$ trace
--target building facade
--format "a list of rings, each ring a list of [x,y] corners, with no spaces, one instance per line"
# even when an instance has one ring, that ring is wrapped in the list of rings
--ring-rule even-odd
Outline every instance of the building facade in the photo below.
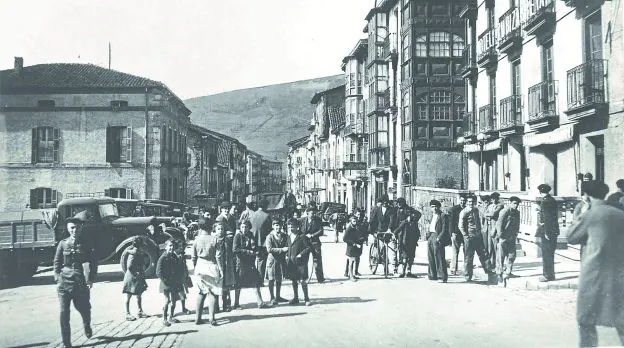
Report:
[[[187,143],[189,154],[189,171],[187,183],[187,196],[193,205],[201,205],[205,200],[209,199],[216,200],[218,197],[217,151],[221,140],[210,131],[202,127],[190,123],[187,138]]]
[[[261,187],[260,183],[261,179],[261,166],[262,156],[248,149],[247,154],[247,177],[246,181],[247,187],[247,196],[246,200],[250,202],[258,200],[258,195],[261,191]]]
[[[308,203],[306,195],[307,187],[307,173],[311,172],[307,145],[310,140],[310,136],[306,136],[296,139],[288,143],[289,150],[288,157],[287,185],[288,189],[295,197],[298,202],[304,204]]]
[[[262,161],[262,170],[260,176],[262,179],[262,185],[259,192],[266,193],[282,193],[286,191],[284,184],[285,180],[283,176],[283,162],[269,160],[264,158]]]
[[[466,19],[470,51],[466,54],[470,58],[463,69],[469,101],[464,136],[460,140],[468,157],[469,190],[497,190],[515,192],[533,192],[542,182],[552,186],[554,195],[565,197],[578,196],[580,179],[587,173],[611,185],[622,176],[621,146],[622,130],[618,126],[622,123],[623,45],[622,13],[619,1],[518,0],[471,2],[461,13]]]
[[[32,208],[51,208],[64,198],[79,196],[107,196],[125,198],[186,200],[186,177],[188,170],[186,143],[190,112],[181,100],[162,83],[89,64],[43,64],[24,67],[22,58],[16,57],[14,69],[0,71],[0,132],[3,136],[0,142],[0,210],[20,210],[28,206]]]

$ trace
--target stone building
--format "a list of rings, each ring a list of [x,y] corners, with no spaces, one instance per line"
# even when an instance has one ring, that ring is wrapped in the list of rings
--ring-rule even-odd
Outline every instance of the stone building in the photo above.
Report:
[[[247,201],[257,201],[259,198],[259,193],[261,193],[261,178],[262,160],[262,156],[259,154],[248,149],[247,154],[247,176],[246,180]]]
[[[187,139],[188,149],[190,154],[189,169],[189,173],[187,181],[187,196],[194,206],[203,204],[208,199],[217,200],[219,192],[218,181],[218,173],[217,152],[221,139],[215,136],[214,133],[202,127],[190,123],[188,130]]]
[[[283,172],[283,162],[275,161],[266,159],[262,159],[261,164],[261,169],[260,176],[262,185],[259,189],[259,193],[281,193],[285,192]]]
[[[113,197],[186,201],[187,147],[186,142],[190,111],[178,97],[161,82],[88,64],[41,64],[24,67],[22,58],[16,56],[14,69],[0,71],[0,186],[0,210],[54,207],[60,200],[67,197],[108,195]]]

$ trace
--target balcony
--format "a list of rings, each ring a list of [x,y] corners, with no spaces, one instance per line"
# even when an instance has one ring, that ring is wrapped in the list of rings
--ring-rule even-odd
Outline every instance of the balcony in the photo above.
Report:
[[[469,1],[469,3],[465,5],[461,11],[460,10],[459,17],[462,19],[472,19],[472,20],[476,19],[477,12],[478,6],[478,2],[475,0],[471,1]]]
[[[522,95],[512,95],[512,96],[505,98],[500,101],[499,115],[500,123],[499,128],[501,136],[505,136],[517,134],[521,134],[523,130],[522,115]]]
[[[385,108],[385,111],[391,114],[396,114],[396,108],[397,110],[396,101],[396,95],[395,93],[391,93],[391,89],[389,88],[384,92],[383,96]]]
[[[374,95],[368,100],[367,107],[367,115],[369,115],[376,112],[379,113],[384,113],[386,109],[386,105],[385,103],[386,101],[383,95]]]
[[[370,167],[374,169],[375,168],[382,168],[390,166],[390,147],[379,147],[377,148],[371,148],[370,150],[371,162]]]
[[[534,130],[554,125],[558,123],[558,116],[556,104],[557,98],[557,81],[545,81],[529,88],[528,97],[528,113],[529,119],[527,122],[531,127]]]
[[[524,0],[522,6],[526,11],[523,18],[524,22],[523,27],[527,34],[528,35],[543,36],[544,34],[552,32],[556,24],[555,0]]]
[[[494,28],[489,28],[480,35],[478,39],[478,45],[477,64],[482,68],[487,68],[492,66],[497,63],[496,36],[496,32]]]
[[[498,129],[496,113],[496,108],[494,104],[490,104],[479,108],[479,132],[486,133],[492,133]]]
[[[518,6],[510,9],[500,17],[498,29],[499,29],[498,36],[498,48],[501,53],[506,54],[510,52],[519,50],[522,46],[522,41],[520,21],[520,12]]]
[[[471,112],[467,112],[463,114],[462,123],[463,137],[469,139],[469,140],[477,135],[478,132],[474,118],[474,114]]]
[[[563,112],[566,113],[569,119],[575,121],[594,116],[600,114],[606,110],[605,90],[606,86],[605,79],[605,60],[591,60],[572,69],[567,72],[567,110]]]
[[[398,56],[398,41],[397,34],[395,33],[389,33],[387,37],[385,38],[384,43],[384,58],[387,62],[392,60],[396,60]]]
[[[473,45],[469,44],[465,46],[462,55],[462,62],[463,64],[460,69],[459,72],[463,79],[468,79],[473,78],[477,76],[477,67],[476,63],[472,60],[472,55]]]
[[[344,129],[344,136],[353,136],[355,135],[355,131],[356,125],[354,124],[345,124]]]

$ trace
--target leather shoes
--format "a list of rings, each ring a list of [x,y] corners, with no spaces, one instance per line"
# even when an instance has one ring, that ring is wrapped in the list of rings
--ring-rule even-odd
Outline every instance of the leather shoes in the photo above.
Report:
[[[84,327],[85,336],[88,338],[91,338],[93,334],[92,332],[92,328],[88,325]]]

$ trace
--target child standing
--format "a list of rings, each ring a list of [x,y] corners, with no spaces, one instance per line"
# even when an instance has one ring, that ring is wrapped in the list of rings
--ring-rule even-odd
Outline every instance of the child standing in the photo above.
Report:
[[[129,255],[127,261],[123,284],[123,291],[126,295],[126,321],[132,321],[136,320],[136,317],[132,316],[130,310],[130,300],[133,295],[137,297],[138,315],[139,318],[145,318],[148,316],[143,312],[142,305],[142,294],[147,288],[144,271],[145,263],[145,258],[139,250],[143,244],[142,238],[134,238],[132,245],[128,250]]]
[[[181,266],[179,259],[174,251],[177,245],[175,240],[170,239],[166,241],[165,251],[159,259],[157,265],[156,273],[160,280],[160,292],[164,295],[163,316],[163,325],[169,326],[173,323],[179,323],[179,321],[173,317],[175,311],[176,303],[179,298],[180,291],[183,291],[184,271]]]
[[[185,248],[185,243],[179,243],[175,251],[177,257],[181,264],[180,267],[184,273],[184,280],[182,286],[182,291],[178,294],[182,305],[182,314],[186,315],[192,313],[185,307],[187,294],[189,293],[188,288],[192,286],[192,282],[190,278],[188,268],[186,263]]]
[[[294,305],[299,303],[298,294],[298,285],[300,282],[304,296],[305,305],[310,307],[311,303],[308,294],[307,280],[308,278],[308,262],[312,247],[310,240],[304,234],[300,233],[300,222],[296,219],[290,219],[287,224],[288,234],[288,243],[289,249],[287,255],[287,266],[288,274],[292,282],[294,297],[288,304]]]
[[[236,263],[235,271],[236,279],[234,309],[241,309],[239,302],[241,289],[246,288],[253,288],[255,292],[258,308],[267,308],[266,304],[263,302],[261,294],[260,287],[262,280],[260,273],[256,266],[256,257],[258,254],[258,249],[256,241],[251,231],[251,223],[247,220],[240,222],[240,228],[235,234],[233,242],[233,251],[236,257]]]
[[[346,255],[348,259],[348,275],[349,279],[353,281],[357,281],[357,277],[355,275],[355,266],[356,258],[360,256],[362,252],[362,248],[360,243],[362,242],[362,238],[359,234],[357,217],[353,215],[349,219],[343,238],[343,241],[347,244],[346,251]]]
[[[273,229],[266,240],[266,249],[268,253],[265,278],[269,281],[269,290],[271,298],[271,305],[276,305],[281,302],[289,302],[280,296],[282,282],[286,268],[286,255],[288,251],[288,241],[285,234],[282,233],[281,221],[275,219],[272,223]]]

